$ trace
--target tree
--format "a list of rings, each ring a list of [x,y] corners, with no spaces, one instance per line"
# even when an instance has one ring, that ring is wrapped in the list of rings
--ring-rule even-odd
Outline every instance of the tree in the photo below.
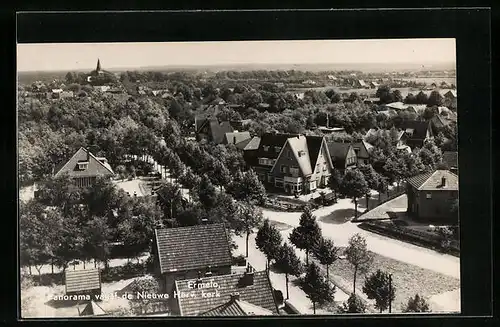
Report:
[[[418,294],[415,294],[415,296],[409,298],[407,303],[403,307],[402,311],[405,313],[412,312],[431,312],[430,307],[426,300]]]
[[[307,266],[306,274],[304,278],[302,283],[304,291],[313,304],[313,309],[314,315],[316,312],[316,304],[322,305],[323,304],[334,299],[335,290],[335,286],[331,286],[329,282],[320,274],[320,269],[314,262]]]
[[[124,165],[118,165],[115,169],[116,174],[122,179],[124,179],[125,178],[126,168]]]
[[[328,281],[329,279],[329,266],[335,262],[338,258],[339,249],[335,246],[333,241],[329,239],[322,237],[317,248],[316,248],[314,252],[314,256],[318,259],[320,263],[326,266],[327,276]]]
[[[382,271],[379,269],[366,278],[363,288],[363,292],[367,295],[368,299],[372,299],[375,300],[375,308],[379,309],[381,313],[385,310],[390,306],[390,302],[394,301],[395,295],[395,288],[391,281],[391,275]]]
[[[428,102],[428,98],[427,94],[422,91],[420,91],[415,98],[416,104],[427,104]]]
[[[294,248],[286,243],[284,243],[280,248],[278,252],[276,260],[275,265],[279,270],[285,273],[286,283],[286,299],[289,299],[289,290],[288,286],[289,280],[289,274],[298,277],[302,272],[303,268],[302,264],[300,260],[296,255]]]
[[[201,181],[198,188],[198,197],[201,203],[205,208],[207,210],[209,210],[214,207],[215,202],[216,204],[216,199],[217,195],[216,190],[212,183],[210,181],[209,177],[205,174],[201,177]]]
[[[333,169],[330,177],[328,180],[328,185],[332,190],[334,193],[335,201],[337,198],[337,193],[339,192],[341,183],[342,183],[342,176],[338,169]]]
[[[160,206],[163,212],[163,219],[173,222],[176,217],[183,199],[182,198],[182,193],[180,187],[176,184],[174,184],[163,181],[159,187],[156,192],[157,196],[157,202]]]
[[[132,309],[137,314],[144,314],[149,312],[152,304],[156,301],[151,299],[146,296],[144,297],[136,295],[141,293],[151,294],[155,294],[159,292],[160,288],[158,282],[153,278],[148,276],[137,279],[131,284],[130,291],[131,297],[129,298],[129,302]]]
[[[83,252],[85,258],[93,258],[102,262],[105,264],[106,271],[109,267],[110,239],[110,231],[107,225],[106,218],[101,216],[94,216],[84,225],[82,233],[84,239]]]
[[[392,97],[395,102],[401,102],[403,101],[403,97],[400,90],[394,90],[392,93]]]
[[[210,172],[210,178],[212,183],[219,186],[221,190],[225,186],[229,183],[230,179],[231,176],[229,171],[220,160],[214,160],[214,163],[213,168]]]
[[[266,191],[263,185],[259,179],[257,175],[253,170],[249,170],[249,171],[241,173],[237,173],[233,181],[229,184],[227,188],[227,192],[233,196],[237,200],[241,200],[253,203],[259,204],[263,204],[266,196]]]
[[[299,249],[305,250],[306,254],[306,264],[308,264],[309,252],[314,251],[321,237],[321,230],[318,225],[316,221],[316,217],[313,215],[310,207],[306,205],[300,219],[299,226],[294,228],[289,236],[289,241]]]
[[[353,267],[354,271],[353,280],[353,293],[356,294],[356,280],[358,272],[366,272],[368,268],[372,261],[372,257],[370,253],[367,248],[366,240],[359,234],[357,233],[349,239],[347,248],[345,250],[346,258]]]
[[[391,88],[387,85],[382,85],[377,89],[376,94],[375,96],[381,99],[380,100],[380,101],[382,104],[394,102],[394,97],[392,93],[391,92]]]
[[[367,164],[365,165],[361,165],[360,164],[359,169],[363,175],[368,187],[368,192],[365,194],[366,198],[366,206],[368,210],[369,208],[369,203],[370,189],[376,189],[378,185],[379,181],[378,179],[378,175],[374,169],[373,168],[371,164]]]
[[[355,206],[355,218],[357,218],[357,199],[367,194],[369,190],[368,188],[368,184],[365,179],[363,174],[359,170],[355,169],[351,169],[346,171],[343,178],[339,188],[340,193],[348,197],[353,198]]]
[[[282,241],[282,237],[280,233],[277,228],[273,225],[271,225],[269,219],[265,219],[263,224],[258,231],[255,239],[257,248],[265,254],[267,259],[267,267],[269,267],[271,260],[277,258]]]
[[[343,303],[342,311],[345,313],[365,313],[366,309],[366,305],[362,299],[357,295],[353,293],[351,293],[347,301]]]
[[[261,225],[263,220],[263,215],[261,209],[251,204],[247,203],[240,203],[238,210],[237,219],[234,226],[236,234],[238,235],[242,233],[246,233],[246,257],[248,257],[248,244],[250,235],[253,233],[254,229]]]

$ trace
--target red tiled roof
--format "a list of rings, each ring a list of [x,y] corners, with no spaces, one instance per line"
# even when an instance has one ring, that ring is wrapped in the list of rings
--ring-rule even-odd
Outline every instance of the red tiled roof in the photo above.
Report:
[[[216,224],[198,225],[194,226],[174,228],[160,229],[155,230],[161,274],[172,271],[181,271],[211,267],[231,265],[232,258],[225,226],[221,223]]]
[[[412,177],[407,180],[409,184],[418,190],[430,191],[443,190],[449,191],[452,190],[458,190],[458,176],[455,174],[447,170],[436,170],[436,171],[418,175]],[[442,185],[442,178],[444,177],[446,182],[444,188]]]
[[[109,176],[114,175],[114,173],[109,165],[103,163],[96,158],[92,153],[88,152],[88,150],[81,147],[68,161],[55,171],[55,175],[56,177],[64,173],[68,173],[72,177],[82,177],[105,176]],[[78,162],[88,161],[88,167],[84,170],[78,170]]]
[[[208,283],[210,282],[218,284],[218,288],[194,289],[188,288],[188,283],[193,280],[184,280],[175,282],[177,291],[188,293],[195,292],[195,296],[186,297],[182,297],[178,299],[180,311],[183,316],[197,315],[216,308],[229,302],[233,293],[240,293],[240,300],[266,309],[277,315],[279,312],[275,301],[273,289],[267,274],[265,271],[254,272],[253,284],[245,286],[242,282],[242,278],[244,278],[244,274],[233,274],[201,278],[201,283]],[[213,292],[217,290],[220,296],[216,297],[205,298],[201,297],[201,292]]]
[[[71,292],[89,291],[102,288],[101,287],[100,273],[99,269],[86,269],[82,270],[66,270],[65,275],[65,279],[66,293]]]

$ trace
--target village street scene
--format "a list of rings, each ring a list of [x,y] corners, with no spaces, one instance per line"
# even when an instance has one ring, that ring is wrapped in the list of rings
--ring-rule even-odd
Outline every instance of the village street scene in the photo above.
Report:
[[[363,54],[353,55],[356,46],[336,41],[281,42],[219,42],[219,50],[208,42],[187,44],[77,44],[83,57],[73,58],[65,44],[26,44],[18,46],[19,250],[22,318],[315,315],[367,315],[460,312],[460,250],[458,200],[457,96],[454,39],[424,40],[365,40]],[[396,53],[414,58],[408,68],[393,69],[387,64]],[[194,48],[205,56],[198,62],[178,62]],[[317,42],[330,54],[328,61],[312,50]],[[255,59],[250,54],[252,49],[267,54]],[[296,49],[284,63],[283,56],[292,46]],[[380,43],[396,51],[381,51]],[[240,47],[249,49],[245,59]]]

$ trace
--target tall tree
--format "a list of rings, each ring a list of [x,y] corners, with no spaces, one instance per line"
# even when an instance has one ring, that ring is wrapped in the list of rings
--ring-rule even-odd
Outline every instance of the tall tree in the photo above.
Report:
[[[428,102],[428,98],[427,94],[422,91],[421,91],[415,96],[416,104],[427,104]]]
[[[321,229],[316,221],[316,217],[313,215],[310,207],[306,205],[300,219],[299,226],[295,227],[289,237],[290,242],[299,249],[305,250],[306,256],[306,264],[309,264],[309,253],[314,250],[317,245],[321,237]]]
[[[437,91],[435,90],[430,93],[427,104],[429,106],[441,106],[443,103],[444,99],[442,95]]]
[[[252,170],[248,170],[250,171],[237,173],[237,174],[231,183],[227,186],[227,192],[231,194],[237,200],[242,200],[253,203],[258,204],[263,204],[266,196],[266,192],[264,186],[258,178],[257,174]]]
[[[329,279],[329,266],[335,262],[338,258],[339,249],[335,246],[333,241],[329,239],[322,237],[317,248],[316,248],[314,252],[314,256],[318,259],[320,263],[326,266],[327,276],[328,281]]]
[[[316,312],[316,304],[322,305],[323,304],[334,300],[335,286],[332,286],[321,274],[319,268],[314,262],[307,266],[306,274],[303,281],[303,289],[306,294],[313,304],[313,309],[314,315]]]
[[[390,282],[391,277],[390,274],[384,272],[379,269],[366,278],[363,288],[363,292],[367,295],[368,299],[372,299],[375,300],[375,307],[380,310],[381,313],[388,308],[395,297],[395,289],[394,285]]]
[[[373,259],[367,247],[366,241],[361,235],[357,233],[349,239],[347,248],[345,250],[346,258],[353,267],[354,271],[353,280],[353,293],[356,294],[356,281],[358,272],[366,272]]]
[[[409,298],[407,303],[404,305],[402,310],[404,313],[415,312],[431,312],[430,306],[428,302],[422,297],[418,294],[415,294],[415,296]]]
[[[357,209],[358,201],[357,203],[358,198],[364,196],[368,193],[369,189],[368,188],[368,184],[365,179],[363,174],[357,169],[351,169],[346,171],[340,185],[340,193],[344,195],[353,199],[355,206],[355,218],[357,218]]]
[[[333,168],[332,173],[328,180],[328,184],[334,193],[335,201],[337,198],[337,193],[339,192],[341,183],[342,183],[342,176],[339,170]]]
[[[289,275],[299,277],[303,270],[303,266],[300,260],[297,256],[293,247],[289,245],[285,242],[280,248],[276,259],[275,266],[281,271],[285,273],[286,285],[286,299],[289,299]]]
[[[181,190],[178,185],[163,181],[156,191],[157,197],[157,202],[162,210],[163,212],[163,220],[170,222],[171,226],[173,224],[177,214],[181,207],[182,201],[182,194]]]
[[[200,184],[198,190],[198,197],[200,201],[207,211],[214,207],[215,202],[216,204],[216,199],[217,195],[216,190],[212,183],[211,183],[209,178],[206,174],[202,176]]]
[[[82,233],[84,238],[84,242],[83,251],[85,253],[85,257],[93,258],[105,264],[105,269],[109,268],[110,240],[110,231],[108,228],[105,217],[95,216],[87,222],[84,227]]]
[[[235,230],[237,234],[245,233],[246,237],[246,257],[248,257],[248,248],[249,238],[256,228],[262,224],[263,218],[262,210],[250,203],[240,203],[238,210],[237,219],[235,223]]]
[[[280,246],[283,242],[281,234],[275,226],[270,224],[269,219],[265,219],[263,225],[259,229],[256,236],[256,244],[257,248],[265,254],[267,259],[267,267],[269,267],[271,260],[276,258],[279,252]]]
[[[366,208],[369,209],[369,204],[370,190],[372,189],[376,189],[378,185],[379,179],[378,181],[378,176],[376,172],[371,165],[372,164],[367,164],[365,165],[361,165],[360,164],[359,169],[363,175],[368,187],[368,192],[365,194],[366,198]]]

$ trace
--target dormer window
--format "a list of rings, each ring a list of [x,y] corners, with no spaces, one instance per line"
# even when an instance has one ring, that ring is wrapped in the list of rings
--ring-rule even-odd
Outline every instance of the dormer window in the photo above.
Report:
[[[88,167],[88,162],[78,162],[78,169],[84,171],[82,170],[86,170]]]
[[[276,153],[280,153],[281,149],[281,147],[277,146],[274,147]]]
[[[263,150],[266,152],[270,151],[269,150],[269,146],[263,146]]]

